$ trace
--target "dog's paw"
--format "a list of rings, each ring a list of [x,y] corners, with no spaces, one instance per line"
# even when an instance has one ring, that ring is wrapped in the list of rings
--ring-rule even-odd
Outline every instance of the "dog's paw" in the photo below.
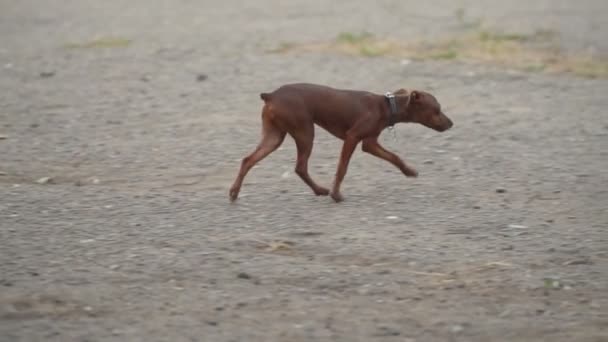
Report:
[[[229,192],[229,197],[231,202],[233,202],[237,200],[239,192],[240,189],[232,187]]]
[[[418,171],[412,168],[411,168],[404,170],[404,173],[406,176],[407,177],[417,178],[419,174]]]
[[[343,201],[344,199],[340,192],[332,192],[331,194],[331,198],[337,203],[339,203]]]
[[[318,187],[318,188],[314,190],[315,195],[318,196],[325,196],[329,195],[330,191],[326,188],[322,187]]]

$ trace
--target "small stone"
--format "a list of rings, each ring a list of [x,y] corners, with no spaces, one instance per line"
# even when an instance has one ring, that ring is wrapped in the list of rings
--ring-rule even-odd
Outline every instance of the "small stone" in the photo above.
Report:
[[[383,336],[398,336],[402,333],[397,329],[392,327],[383,326],[379,326],[381,327],[378,327],[378,332],[373,335],[378,337]]]
[[[401,65],[404,66],[409,65],[411,62],[411,60],[407,59],[402,59],[400,62]]]
[[[8,138],[8,136],[3,134],[0,134],[0,140],[4,140]]]
[[[582,258],[575,259],[566,261],[567,262],[565,262],[561,264],[565,266],[574,265],[589,265],[593,264],[592,260],[590,258],[586,257],[582,257]]]
[[[464,329],[465,328],[461,325],[456,325],[452,326],[450,330],[452,331],[450,332],[457,333],[462,332]]]
[[[398,219],[398,216],[391,216],[393,215],[385,217],[390,220],[394,220]]]
[[[83,310],[87,312],[91,312],[93,310],[91,306],[86,306],[82,308],[84,309]]]
[[[282,179],[287,179],[289,176],[289,172],[287,171],[285,171],[281,176]]]
[[[196,78],[197,81],[200,82],[204,81],[208,79],[208,76],[205,74],[198,74]]]
[[[5,176],[8,174],[6,172],[0,171],[0,176]]]
[[[477,205],[475,205],[474,204],[473,209],[481,209],[481,206]]]
[[[251,279],[251,276],[248,274],[244,272],[240,272],[237,276],[237,278],[242,279]]]
[[[114,270],[118,269],[120,266],[120,265],[115,264],[110,266],[109,265],[109,269]]]
[[[429,159],[428,159],[424,161],[423,160],[423,164],[434,164],[434,161]]]
[[[524,225],[510,224],[509,223],[508,228],[515,229],[527,229],[528,227]]]
[[[41,78],[49,78],[54,76],[55,74],[55,72],[53,71],[43,71],[45,72],[41,72],[40,75]]]
[[[211,326],[217,326],[218,324],[218,322],[214,321],[207,321],[206,323]]]
[[[100,182],[101,181],[97,178],[92,178],[91,181],[92,184],[99,184]]]
[[[41,184],[54,184],[54,181],[52,177],[42,177],[37,180],[36,183]]]
[[[562,287],[562,285],[560,281],[556,279],[549,278],[545,278],[544,281],[544,287],[547,289],[561,289]]]
[[[79,241],[81,242],[79,243],[91,243],[96,241],[93,239],[84,239]]]
[[[504,247],[501,249],[505,251],[510,250],[514,250],[514,246],[512,245],[508,245]]]
[[[495,189],[496,193],[505,193],[508,191],[505,188],[499,187]]]

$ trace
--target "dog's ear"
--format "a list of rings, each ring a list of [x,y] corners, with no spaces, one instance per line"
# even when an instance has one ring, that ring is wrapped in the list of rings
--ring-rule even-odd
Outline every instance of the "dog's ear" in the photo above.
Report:
[[[394,92],[395,95],[407,95],[408,93],[408,91],[402,88],[399,89],[395,91]]]
[[[414,90],[410,94],[411,99],[415,101],[417,101],[421,99],[421,94],[419,92]]]

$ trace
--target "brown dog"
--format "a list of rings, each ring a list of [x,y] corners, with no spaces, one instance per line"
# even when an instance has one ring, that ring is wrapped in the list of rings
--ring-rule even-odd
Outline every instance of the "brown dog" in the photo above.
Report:
[[[380,95],[365,91],[343,90],[320,85],[302,83],[285,85],[270,93],[261,93],[261,98],[265,103],[262,112],[262,138],[255,151],[243,159],[238,175],[229,192],[230,200],[235,201],[238,196],[243,180],[249,170],[257,163],[280,146],[288,132],[295,141],[297,149],[296,173],[313,191],[316,195],[329,195],[330,191],[314,182],[308,173],[308,162],[313,146],[315,123],[344,141],[331,194],[332,199],[338,202],[343,200],[340,190],[350,159],[358,143],[362,141],[362,150],[391,163],[397,167],[408,177],[417,177],[417,171],[403,162],[398,156],[384,149],[378,142],[378,137],[383,130],[399,122],[415,122],[441,132],[453,127],[453,123],[441,110],[440,105],[434,96],[425,92],[400,89],[391,94]]]

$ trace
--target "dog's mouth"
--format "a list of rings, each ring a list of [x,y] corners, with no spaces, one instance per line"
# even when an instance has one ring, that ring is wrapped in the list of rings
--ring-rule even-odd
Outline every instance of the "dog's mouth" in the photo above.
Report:
[[[430,127],[439,132],[443,132],[448,130],[453,127],[453,123],[447,116],[443,115],[441,115],[439,120],[436,120],[436,124]]]

